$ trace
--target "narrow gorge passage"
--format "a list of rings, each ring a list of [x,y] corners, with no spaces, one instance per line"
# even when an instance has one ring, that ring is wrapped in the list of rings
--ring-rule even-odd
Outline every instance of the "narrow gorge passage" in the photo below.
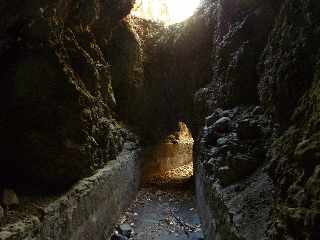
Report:
[[[146,182],[147,186],[143,186],[140,190],[136,199],[122,216],[119,224],[124,226],[128,223],[133,230],[132,239],[141,240],[147,240],[151,239],[160,240],[172,240],[170,239],[185,240],[190,239],[194,240],[203,239],[199,218],[195,208],[195,204],[194,193],[191,189],[190,182],[182,184],[178,182],[176,188],[172,188],[173,181],[170,186],[153,184]],[[170,171],[179,174],[184,171],[190,172],[187,166]]]
[[[143,176],[142,185],[138,193],[136,198],[129,208],[124,211],[120,218],[114,235],[110,239],[121,239],[122,235],[132,239],[141,240],[188,240],[199,240],[203,238],[199,217],[197,213],[193,180],[193,164],[192,153],[193,141],[189,132],[180,134],[177,141],[171,139],[153,146],[148,147],[144,152],[144,158],[145,164],[143,168]],[[180,124],[184,130],[188,130],[184,124]]]
[[[182,239],[229,240],[320,240],[320,27],[320,0],[68,0],[0,0],[0,103],[0,240],[105,240],[128,239],[149,240]]]

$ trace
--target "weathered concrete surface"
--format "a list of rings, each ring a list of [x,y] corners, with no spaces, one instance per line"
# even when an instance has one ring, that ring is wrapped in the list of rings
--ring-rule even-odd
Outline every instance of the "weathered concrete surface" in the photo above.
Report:
[[[113,223],[117,220],[121,210],[128,205],[136,193],[140,182],[140,152],[136,145],[132,143],[126,143],[124,149],[115,161],[111,161],[94,175],[81,181],[63,196],[51,204],[43,210],[43,214],[42,218],[33,216],[26,220],[10,226],[0,229],[0,240],[6,240],[94,240],[104,239],[104,236],[108,236],[112,229]]]

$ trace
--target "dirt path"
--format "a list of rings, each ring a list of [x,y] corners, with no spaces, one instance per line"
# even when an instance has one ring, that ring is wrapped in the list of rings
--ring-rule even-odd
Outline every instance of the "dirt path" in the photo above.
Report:
[[[126,226],[130,225],[133,231],[131,235],[131,239],[140,240],[197,240],[203,239],[200,223],[195,206],[194,195],[192,191],[192,183],[191,179],[192,171],[192,165],[188,165],[163,173],[146,177],[142,188],[139,192],[137,197],[128,210],[124,213],[119,222],[119,225]]]

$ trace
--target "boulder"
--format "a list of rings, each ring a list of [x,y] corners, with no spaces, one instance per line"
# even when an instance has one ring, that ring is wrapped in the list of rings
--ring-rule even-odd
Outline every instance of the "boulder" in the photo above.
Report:
[[[213,128],[217,131],[222,133],[229,132],[231,128],[231,119],[228,117],[222,117],[213,124]]]

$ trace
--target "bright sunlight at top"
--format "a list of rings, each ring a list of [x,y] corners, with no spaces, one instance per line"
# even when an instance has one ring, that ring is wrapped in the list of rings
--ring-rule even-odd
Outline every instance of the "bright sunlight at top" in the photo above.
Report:
[[[134,8],[131,12],[133,16],[155,21],[162,22],[166,25],[169,25],[181,22],[191,16],[194,12],[198,6],[201,0],[137,0]]]

